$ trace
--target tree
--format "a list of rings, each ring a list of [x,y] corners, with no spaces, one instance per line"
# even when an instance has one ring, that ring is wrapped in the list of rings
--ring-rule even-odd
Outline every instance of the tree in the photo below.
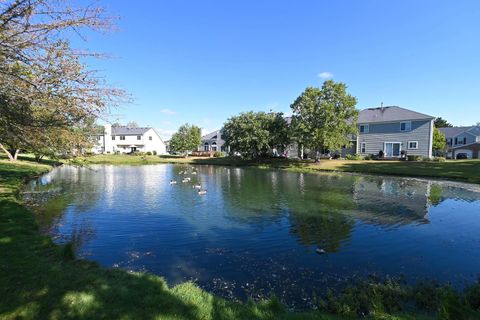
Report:
[[[228,119],[223,128],[223,136],[225,141],[225,145],[230,148],[231,152],[240,152],[244,157],[251,158],[258,158],[276,150],[278,152],[283,152],[290,141],[289,134],[288,125],[282,113],[274,113],[256,112],[250,111]]]
[[[98,73],[87,67],[84,57],[100,57],[98,53],[81,50],[71,47],[68,39],[74,34],[80,34],[83,29],[100,30],[107,30],[112,26],[110,18],[104,16],[103,9],[90,5],[83,7],[74,7],[69,1],[57,0],[13,0],[0,2],[0,148],[5,151],[11,160],[15,160],[20,149],[30,149],[36,146],[45,147],[60,131],[81,128],[85,120],[106,115],[110,107],[115,106],[124,96],[123,91],[109,87]],[[33,133],[40,134],[45,140],[42,146],[33,141]]]
[[[138,123],[134,121],[129,121],[131,122],[128,122],[126,126],[130,128],[137,128],[139,127]]]
[[[194,125],[185,124],[180,127],[176,133],[174,133],[170,141],[170,146],[171,150],[182,153],[185,153],[186,158],[188,156],[188,152],[197,149],[201,142],[201,129]]]
[[[357,102],[356,98],[347,93],[345,84],[341,83],[336,83],[332,79],[324,82],[321,88],[307,87],[305,91],[292,103],[291,108],[293,112],[292,121],[292,133],[297,143],[316,151],[316,161],[318,161],[320,152],[340,150],[344,145],[350,145],[349,135],[356,134],[357,131],[356,122],[358,118],[358,111],[355,107]]]
[[[433,139],[432,146],[433,150],[437,152],[444,152],[446,148],[446,140],[445,136],[439,129],[435,127],[433,133]]]
[[[444,119],[440,117],[438,117],[434,120],[434,124],[436,128],[451,127],[453,127],[453,125],[448,122]]]

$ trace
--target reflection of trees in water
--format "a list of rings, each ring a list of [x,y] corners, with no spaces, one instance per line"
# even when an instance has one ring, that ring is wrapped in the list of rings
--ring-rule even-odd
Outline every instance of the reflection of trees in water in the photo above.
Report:
[[[37,220],[43,232],[49,232],[60,223],[68,207],[74,205],[77,213],[85,212],[94,206],[98,200],[102,189],[101,185],[92,181],[93,177],[100,177],[90,170],[92,169],[71,167],[62,167],[30,183],[25,190],[24,199],[27,204],[36,214]]]
[[[342,242],[350,237],[356,218],[365,223],[390,228],[413,223],[428,223],[426,216],[431,205],[439,205],[445,198],[445,188],[438,183],[410,179],[328,174],[302,174],[279,171],[265,171],[253,169],[223,168],[225,172],[220,174],[224,201],[229,214],[227,218],[246,223],[252,221],[266,223],[271,223],[286,216],[292,225],[291,232],[297,236],[302,244],[316,244],[330,251],[338,250]],[[456,192],[464,192],[456,187]],[[480,196],[476,192],[475,197]]]
[[[328,252],[334,252],[339,250],[342,243],[343,242],[349,239],[355,223],[353,218],[344,215],[340,213],[327,213],[317,212],[319,213],[305,214],[293,214],[290,216],[291,226],[290,232],[296,235],[301,243],[305,245],[316,245],[324,249]]]

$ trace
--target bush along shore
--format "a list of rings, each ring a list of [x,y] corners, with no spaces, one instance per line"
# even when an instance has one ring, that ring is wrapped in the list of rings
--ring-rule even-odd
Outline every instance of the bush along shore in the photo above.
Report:
[[[189,282],[170,288],[161,277],[143,273],[132,273],[117,269],[105,269],[92,262],[76,259],[71,245],[60,246],[53,243],[50,237],[40,234],[33,214],[24,207],[18,195],[25,179],[37,176],[50,170],[50,165],[21,161],[13,163],[0,159],[0,319],[202,319],[352,319],[360,317],[370,319],[480,319],[480,283],[474,283],[460,293],[449,286],[425,283],[409,286],[393,279],[383,279],[369,278],[340,292],[330,292],[325,296],[316,299],[317,310],[298,312],[287,311],[276,298],[261,302],[236,303],[211,295]]]

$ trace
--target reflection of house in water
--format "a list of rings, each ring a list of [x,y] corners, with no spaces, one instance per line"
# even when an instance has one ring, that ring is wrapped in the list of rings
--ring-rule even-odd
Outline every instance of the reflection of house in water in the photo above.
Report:
[[[425,182],[404,179],[388,178],[384,179],[377,177],[358,177],[355,181],[353,187],[353,197],[359,209],[355,212],[356,217],[368,223],[369,221],[375,224],[406,224],[414,222],[421,223],[429,223],[426,214],[428,213],[430,184]]]

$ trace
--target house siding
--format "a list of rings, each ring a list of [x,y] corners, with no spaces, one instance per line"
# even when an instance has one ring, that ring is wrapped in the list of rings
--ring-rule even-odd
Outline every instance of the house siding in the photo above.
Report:
[[[417,120],[415,121],[411,121],[411,131],[406,132],[400,131],[400,121],[389,123],[369,123],[369,133],[359,133],[357,147],[357,153],[364,155],[373,154],[378,154],[380,150],[384,151],[384,142],[397,142],[401,143],[401,150],[405,150],[408,155],[416,155],[420,156],[431,157],[431,138],[433,126],[432,120]],[[408,149],[408,141],[418,141],[418,149]],[[362,143],[365,143],[365,152],[361,153],[361,147]]]

